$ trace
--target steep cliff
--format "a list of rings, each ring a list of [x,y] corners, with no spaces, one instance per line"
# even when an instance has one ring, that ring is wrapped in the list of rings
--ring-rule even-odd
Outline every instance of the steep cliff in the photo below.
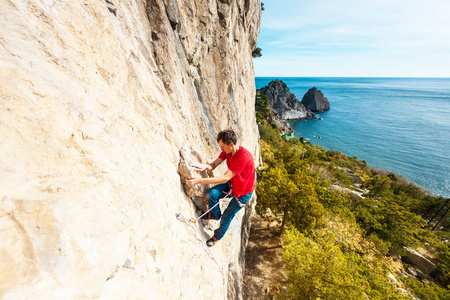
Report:
[[[177,220],[174,215],[179,212],[186,216],[196,216],[195,205],[184,191],[178,171],[181,148],[190,148],[204,161],[212,161],[220,153],[214,137],[223,128],[234,128],[239,134],[239,142],[258,158],[257,130],[254,117],[254,75],[251,53],[256,44],[261,14],[261,1],[193,0],[95,0],[73,1],[35,0],[6,0],[0,2],[0,84],[0,298],[47,299],[101,298],[110,299],[223,299],[221,274],[216,264],[207,253],[195,229]],[[241,299],[243,250],[248,234],[248,220],[252,210],[251,204],[236,216],[226,237],[210,250],[223,270],[228,299]],[[225,170],[223,165],[215,174]]]
[[[322,92],[315,87],[314,87],[310,89],[309,89],[302,99],[302,105],[303,105],[308,109],[315,112],[320,111],[325,111],[330,109],[330,104],[328,100],[323,94]]]
[[[258,90],[257,89],[257,93],[267,95],[269,102],[269,106],[275,110],[279,119],[284,120],[295,119],[314,118],[317,116],[306,108],[297,98],[294,94],[292,94],[287,86],[283,81],[277,79],[272,81],[266,86]]]

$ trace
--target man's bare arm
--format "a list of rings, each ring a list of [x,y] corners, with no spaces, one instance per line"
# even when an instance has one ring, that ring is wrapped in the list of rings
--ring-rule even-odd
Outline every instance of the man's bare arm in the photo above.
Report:
[[[212,171],[219,165],[223,162],[223,160],[219,158],[218,158],[213,162],[209,164],[209,165],[211,169],[210,170]]]
[[[189,186],[193,186],[197,184],[219,184],[224,183],[228,181],[236,175],[233,172],[228,169],[224,174],[225,175],[209,178],[194,178],[186,180],[187,185]]]
[[[212,171],[219,165],[224,161],[218,157],[215,161],[209,164],[204,164],[197,162],[191,162],[190,165],[191,167],[195,168],[195,170],[199,171],[208,170]]]

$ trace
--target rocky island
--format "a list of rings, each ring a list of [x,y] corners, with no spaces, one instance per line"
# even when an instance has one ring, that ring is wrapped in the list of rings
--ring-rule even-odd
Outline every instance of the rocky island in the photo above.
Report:
[[[263,94],[267,96],[269,101],[269,106],[274,112],[276,117],[281,120],[290,120],[310,118],[313,119],[317,116],[310,110],[305,107],[297,98],[294,94],[292,94],[287,86],[283,81],[277,79],[272,81],[266,86],[258,90],[257,89],[257,94]]]
[[[315,87],[313,87],[305,94],[301,102],[302,105],[307,109],[314,112],[321,111],[325,111],[330,109],[330,104],[328,100],[323,94],[322,92]]]
[[[283,128],[282,133],[290,133],[294,130],[287,121],[289,120],[312,119],[318,118],[314,112],[326,110],[330,110],[330,105],[328,99],[324,96],[322,92],[315,87],[311,88],[304,96],[301,103],[282,80],[277,79],[272,81],[266,86],[256,91],[257,102],[261,100],[262,95],[267,98],[267,104],[272,116],[267,119],[279,128]]]

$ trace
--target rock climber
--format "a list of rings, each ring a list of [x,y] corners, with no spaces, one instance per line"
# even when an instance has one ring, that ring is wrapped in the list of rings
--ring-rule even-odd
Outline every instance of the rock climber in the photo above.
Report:
[[[198,171],[209,170],[213,170],[226,159],[228,170],[221,176],[209,178],[193,178],[186,180],[187,186],[193,186],[197,184],[218,184],[206,192],[209,208],[213,207],[226,194],[232,189],[233,196],[224,212],[222,213],[218,204],[201,219],[212,220],[220,220],[220,227],[214,231],[214,235],[205,243],[210,247],[216,244],[225,234],[229,227],[232,220],[238,211],[248,203],[255,189],[255,168],[253,156],[248,150],[241,146],[237,145],[237,137],[233,130],[227,129],[218,133],[217,137],[217,141],[222,151],[216,160],[209,164],[204,164],[197,162],[190,164]]]

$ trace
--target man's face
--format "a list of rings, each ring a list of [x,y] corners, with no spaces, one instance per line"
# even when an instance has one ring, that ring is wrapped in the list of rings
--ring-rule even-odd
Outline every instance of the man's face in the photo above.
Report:
[[[234,143],[233,145],[232,141],[230,144],[224,144],[221,139],[218,143],[222,151],[223,151],[228,154],[232,153]]]

